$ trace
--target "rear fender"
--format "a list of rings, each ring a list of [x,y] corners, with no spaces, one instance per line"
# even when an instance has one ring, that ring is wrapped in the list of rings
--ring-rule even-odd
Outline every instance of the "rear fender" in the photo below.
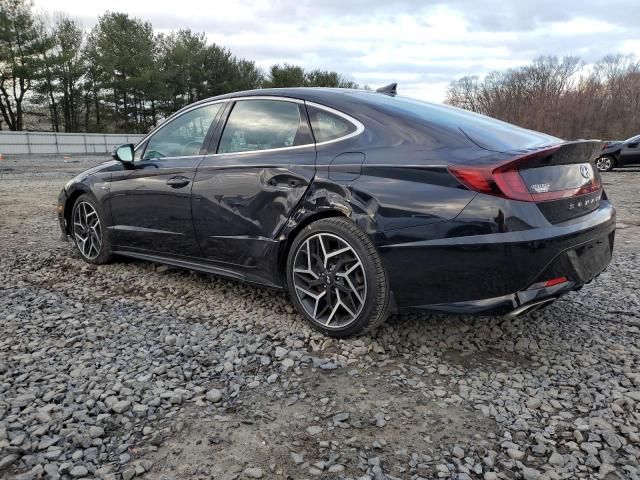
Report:
[[[302,224],[308,223],[310,219],[334,216],[344,216],[351,219],[370,235],[375,235],[378,227],[372,207],[363,205],[353,194],[352,187],[316,178],[309,187],[292,215],[282,229],[277,238],[282,241],[287,239]]]

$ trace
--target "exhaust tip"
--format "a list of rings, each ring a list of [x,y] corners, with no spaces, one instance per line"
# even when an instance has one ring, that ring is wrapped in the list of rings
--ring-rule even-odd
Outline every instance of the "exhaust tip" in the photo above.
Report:
[[[534,311],[539,309],[544,306],[556,300],[555,296],[554,298],[549,298],[535,302],[530,303],[521,306],[506,314],[505,317],[510,318],[514,318]]]

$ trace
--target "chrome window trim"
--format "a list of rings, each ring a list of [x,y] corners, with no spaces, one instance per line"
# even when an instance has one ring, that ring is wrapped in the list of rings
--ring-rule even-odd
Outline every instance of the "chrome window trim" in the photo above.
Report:
[[[353,124],[357,128],[354,132],[338,138],[322,142],[317,142],[294,146],[270,149],[256,150],[240,152],[212,153],[204,155],[204,157],[250,154],[261,152],[283,151],[303,148],[311,146],[321,146],[352,138],[361,134],[364,130],[364,125],[356,119],[340,111],[324,105],[291,97],[283,97],[268,95],[258,95],[254,96],[249,96],[233,97],[222,99],[209,101],[188,107],[185,110],[171,116],[167,119],[159,126],[148,134],[134,147],[134,152],[151,137],[175,119],[195,109],[218,103],[223,103],[246,100],[269,100],[284,101],[311,106],[326,111],[342,118]],[[180,158],[186,158],[201,157],[201,155],[184,156]]]
[[[231,152],[206,154],[205,157],[208,158],[216,156],[217,157],[222,156],[237,155],[252,154],[262,152],[262,153],[271,152],[276,152],[290,150],[305,148],[310,147],[315,147],[315,143],[310,143],[308,144],[285,147],[280,147],[276,148],[246,151]]]
[[[169,117],[160,125],[155,128],[150,132],[141,140],[135,145],[134,150],[137,150],[141,145],[167,125],[174,120],[187,113],[195,109],[219,103],[225,103],[233,101],[254,99],[287,101],[300,104],[304,104],[304,101],[296,98],[288,97],[268,96],[248,96],[236,97],[214,100],[204,102],[186,107],[184,109],[173,114]]]

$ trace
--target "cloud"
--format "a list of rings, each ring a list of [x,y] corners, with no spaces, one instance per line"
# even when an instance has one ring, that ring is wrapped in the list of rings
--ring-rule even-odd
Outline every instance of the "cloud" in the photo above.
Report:
[[[491,71],[523,65],[542,55],[577,55],[591,63],[609,53],[637,51],[640,44],[640,31],[637,27],[637,0],[522,0],[515,2],[500,0],[438,0],[434,1],[400,0],[393,2],[378,0],[230,0],[215,5],[203,0],[154,0],[152,9],[147,2],[124,0],[81,2],[73,0],[36,0],[36,8],[52,11],[63,11],[80,18],[89,27],[103,11],[123,11],[152,23],[157,30],[166,31],[184,28],[205,32],[209,40],[228,47],[235,55],[254,60],[262,67],[284,62],[302,65],[307,68],[334,69],[359,83],[377,86],[397,79],[401,92],[429,100],[442,101],[449,81],[465,75],[483,75]]]

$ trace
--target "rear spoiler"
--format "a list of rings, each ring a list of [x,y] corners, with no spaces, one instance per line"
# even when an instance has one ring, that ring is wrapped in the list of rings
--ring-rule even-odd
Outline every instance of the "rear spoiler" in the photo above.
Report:
[[[550,162],[556,164],[561,164],[587,162],[595,161],[600,155],[602,151],[604,142],[600,140],[577,140],[565,142],[557,146],[557,150],[551,156]]]

